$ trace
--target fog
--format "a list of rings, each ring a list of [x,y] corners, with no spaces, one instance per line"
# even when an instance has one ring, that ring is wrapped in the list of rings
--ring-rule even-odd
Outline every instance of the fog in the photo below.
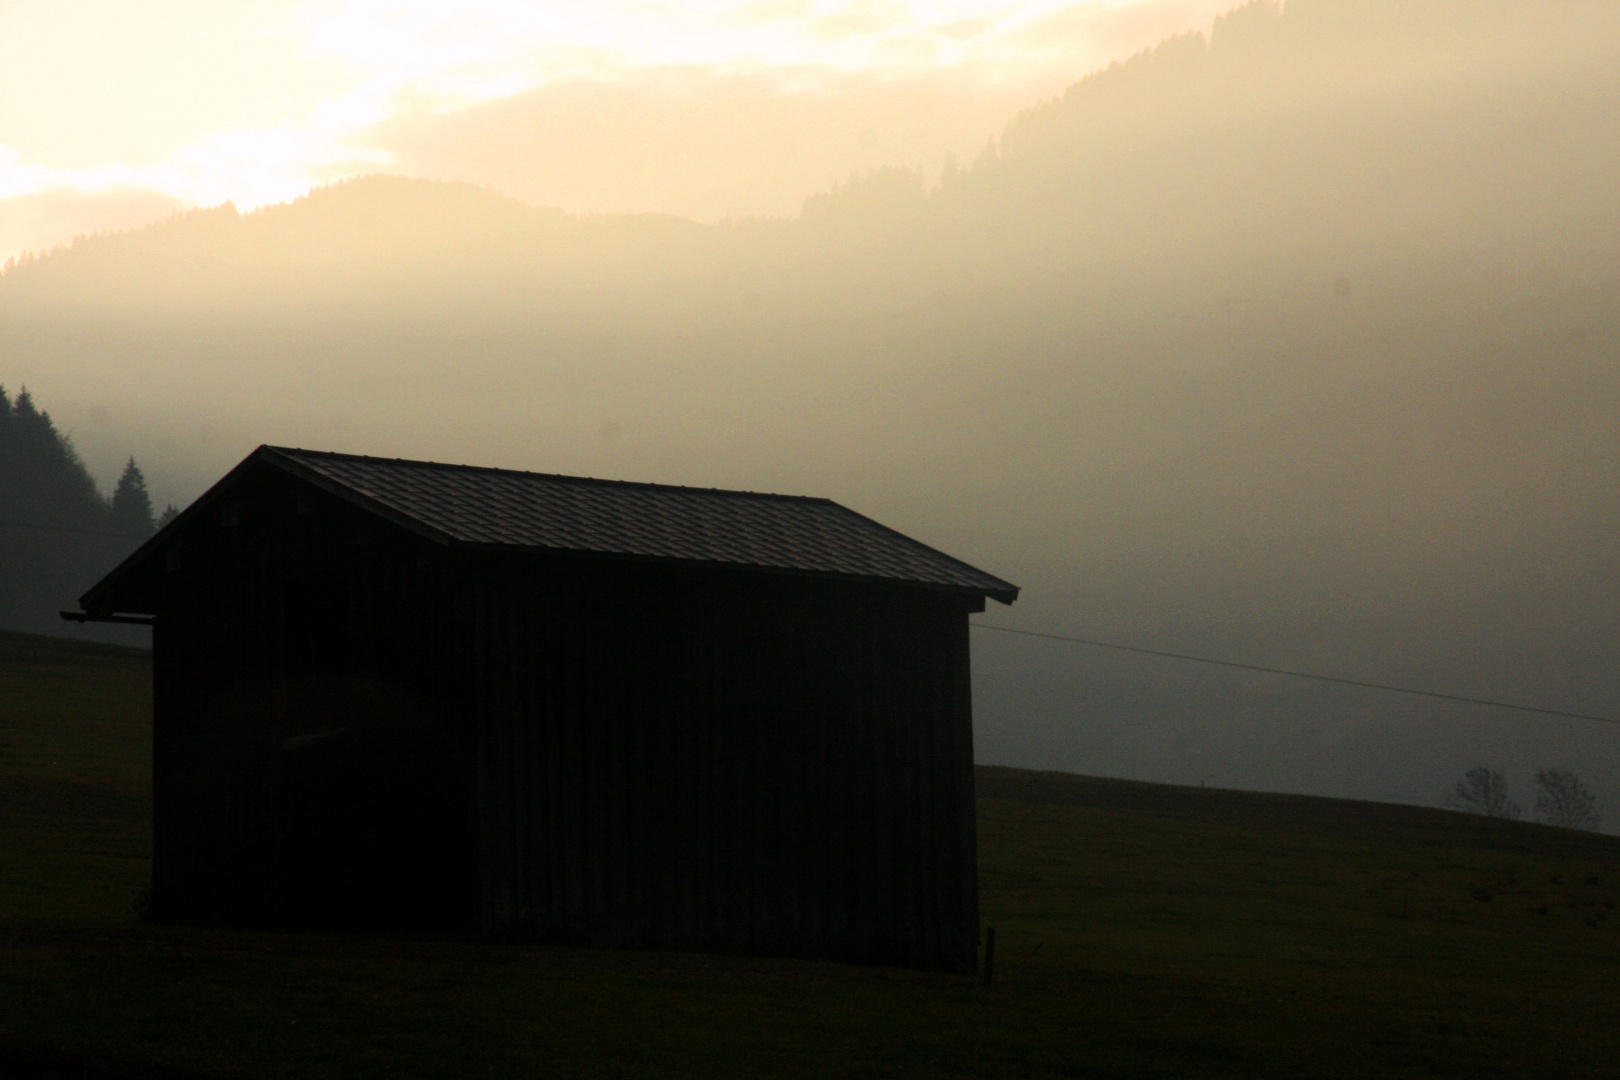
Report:
[[[620,478],[826,495],[1024,587],[1019,604],[977,617],[988,623],[1618,717],[1620,494],[1620,9],[1605,0],[1294,0],[1281,10],[1260,2],[1090,78],[1012,121],[984,153],[828,181],[811,165],[799,215],[705,225],[665,215],[569,215],[465,185],[378,177],[340,184],[256,213],[205,210],[24,262],[0,279],[5,383],[27,383],[103,476],[134,452],[160,502],[189,500],[260,442]],[[1620,729],[1209,667],[975,630],[977,752],[981,761],[1159,780],[1434,804],[1472,764],[1502,769],[1527,807],[1537,768],[1573,768],[1620,823]],[[779,167],[738,150],[739,170]],[[454,156],[423,127],[417,144]]]
[[[706,223],[744,217],[795,217],[806,194],[835,186],[854,173],[897,163],[926,166],[935,175],[946,155],[977,153],[1022,106],[1063,86],[1053,79],[993,84],[966,71],[894,76],[783,71],[737,74],[692,67],[666,67],[615,80],[565,80],[494,102],[444,112],[406,113],[380,126],[373,135],[400,174],[478,183],[532,204],[562,206],[579,213],[663,212]]]

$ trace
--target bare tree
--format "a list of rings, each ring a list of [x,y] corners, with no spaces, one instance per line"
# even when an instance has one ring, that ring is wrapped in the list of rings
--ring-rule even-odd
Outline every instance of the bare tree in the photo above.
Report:
[[[1521,817],[1521,809],[1509,795],[1505,779],[1500,773],[1483,766],[1477,766],[1468,770],[1462,780],[1457,782],[1446,801],[1449,807],[1494,818],[1517,819]]]
[[[1536,815],[1547,824],[1566,828],[1596,831],[1601,824],[1602,816],[1596,806],[1594,797],[1571,771],[1544,769],[1537,772],[1536,780],[1539,790],[1535,806]]]

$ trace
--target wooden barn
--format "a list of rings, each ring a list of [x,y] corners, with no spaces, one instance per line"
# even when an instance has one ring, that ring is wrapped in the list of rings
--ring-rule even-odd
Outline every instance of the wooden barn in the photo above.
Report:
[[[261,447],[84,596],[78,618],[152,622],[155,660],[153,917],[174,921],[370,928],[475,929],[490,935],[848,958],[952,969],[974,967],[978,932],[968,619],[990,597],[1011,604],[1017,588],[827,500],[607,481],[267,447]]]

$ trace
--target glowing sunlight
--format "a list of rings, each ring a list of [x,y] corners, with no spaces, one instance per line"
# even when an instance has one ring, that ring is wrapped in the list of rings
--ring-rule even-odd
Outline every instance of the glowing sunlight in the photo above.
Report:
[[[145,0],[123,4],[16,4],[0,9],[0,259],[184,207],[233,202],[244,210],[297,197],[312,186],[377,171],[464,180],[575,211],[658,210],[696,218],[792,213],[812,190],[769,180],[766,161],[740,171],[737,157],[670,163],[615,153],[616,183],[603,185],[599,148],[558,141],[543,170],[487,167],[476,152],[423,152],[424,140],[444,142],[457,117],[503,102],[525,102],[510,118],[533,129],[565,129],[582,88],[616,87],[620,128],[603,128],[604,141],[640,146],[648,128],[666,129],[675,98],[685,122],[733,131],[730,142],[747,142],[762,93],[819,116],[785,120],[799,179],[830,185],[863,168],[900,164],[937,169],[947,153],[970,154],[1017,112],[1095,70],[1174,33],[1204,29],[1232,0],[731,0],[532,4],[505,0],[263,0],[221,7],[190,0]]]

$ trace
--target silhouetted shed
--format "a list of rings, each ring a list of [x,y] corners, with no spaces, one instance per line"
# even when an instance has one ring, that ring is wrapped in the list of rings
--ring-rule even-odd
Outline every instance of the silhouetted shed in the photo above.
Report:
[[[81,599],[87,617],[152,616],[155,675],[153,914],[188,921],[478,928],[489,934],[871,959],[971,969],[978,931],[967,617],[989,597],[1011,604],[1016,588],[827,500],[607,481],[261,447]]]

